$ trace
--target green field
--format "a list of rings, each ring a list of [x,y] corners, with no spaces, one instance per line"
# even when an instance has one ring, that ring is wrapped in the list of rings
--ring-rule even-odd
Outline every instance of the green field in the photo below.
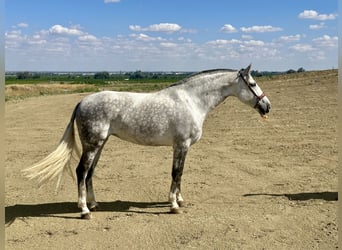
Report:
[[[89,75],[78,73],[63,74],[51,73],[37,73],[21,72],[6,76],[6,82],[5,91],[6,101],[22,99],[35,96],[76,93],[89,92],[95,92],[103,90],[145,92],[157,91],[185,78],[191,74],[191,72],[179,74],[180,73],[148,73],[138,71],[136,72],[117,74],[109,74],[106,72],[100,72],[93,75]],[[255,76],[256,81],[262,85],[263,82],[283,80],[287,80],[304,77],[311,76],[322,73],[324,71],[307,71],[303,72],[282,73],[265,74],[262,76]],[[337,70],[325,70],[324,72],[337,75]]]

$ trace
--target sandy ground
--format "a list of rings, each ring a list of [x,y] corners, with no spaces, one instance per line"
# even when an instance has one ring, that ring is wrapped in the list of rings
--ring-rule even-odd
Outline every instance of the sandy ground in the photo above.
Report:
[[[179,215],[170,214],[167,200],[171,179],[172,150],[168,147],[144,147],[125,142],[113,137],[107,143],[95,173],[94,182],[96,195],[101,207],[91,220],[81,220],[77,203],[77,188],[74,180],[68,176],[63,179],[62,188],[58,194],[54,194],[55,182],[38,189],[36,183],[23,178],[20,171],[41,159],[55,148],[67,124],[74,106],[86,94],[78,94],[36,97],[6,103],[6,209],[6,249],[314,249],[337,249],[337,136],[336,132],[337,112],[337,72],[328,71],[311,74],[294,75],[293,77],[259,81],[260,85],[267,94],[273,105],[268,121],[263,121],[256,112],[233,98],[229,98],[210,114],[205,124],[202,139],[190,149],[184,172],[182,186],[187,205]]]

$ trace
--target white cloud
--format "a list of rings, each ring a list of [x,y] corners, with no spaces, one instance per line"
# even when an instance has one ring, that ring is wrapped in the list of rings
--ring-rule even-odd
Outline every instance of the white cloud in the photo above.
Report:
[[[253,38],[254,37],[250,35],[246,35],[244,33],[241,37],[242,39],[247,40],[252,40]]]
[[[104,3],[118,3],[121,1],[119,0],[104,0]]]
[[[27,43],[31,45],[42,45],[47,43],[47,40],[42,39],[44,40],[33,39],[32,40],[28,40]]]
[[[155,39],[145,34],[141,34],[143,33],[136,35],[137,34],[132,34],[131,37],[133,37],[138,40],[147,41],[151,41],[155,40]]]
[[[183,28],[179,25],[174,23],[160,23],[158,24],[154,24],[147,27],[142,27],[138,25],[130,25],[129,28],[130,30],[135,31],[141,31],[160,32],[171,33],[179,31]]]
[[[189,43],[193,41],[189,38],[181,37],[180,37],[176,40]]]
[[[203,57],[211,58],[212,63],[215,63],[215,60],[219,62],[225,62],[230,65],[233,62],[231,61],[238,62],[244,61],[244,64],[252,61],[254,62],[268,58],[269,61],[275,60],[279,60],[280,52],[273,43],[268,43],[264,41],[251,39],[247,40],[243,39],[240,40],[236,39],[227,40],[223,39],[218,39],[207,42],[207,47],[203,53],[202,51]]]
[[[336,19],[337,15],[335,14],[319,14],[317,11],[313,10],[305,10],[299,14],[298,17],[302,19],[307,19],[322,20],[320,21],[327,20],[332,20]]]
[[[295,51],[303,53],[304,52],[314,51],[316,50],[312,45],[308,44],[297,44],[295,45],[290,47],[290,49],[295,50]]]
[[[222,39],[219,39],[215,40],[207,42],[207,44],[217,48],[228,48],[233,46],[234,47],[235,45],[235,48],[244,48],[244,50],[247,48],[252,50],[253,49],[259,48],[265,45],[266,45],[264,41],[258,40],[240,40],[234,39],[228,40]]]
[[[184,33],[193,34],[197,34],[198,32],[198,30],[194,29],[188,29],[180,28],[182,29],[178,32]]]
[[[265,42],[258,40],[251,40],[247,41],[244,41],[244,44],[250,46],[264,46],[265,44]]]
[[[237,32],[237,29],[230,24],[226,24],[219,30],[222,32],[229,33],[233,33]]]
[[[20,30],[12,30],[14,31],[5,32],[5,48],[9,49],[10,48],[14,49],[20,47],[20,45],[24,39],[24,37],[22,35]]]
[[[159,44],[162,45],[160,46],[167,48],[173,48],[177,47],[177,44],[175,43],[167,42],[163,42]]]
[[[281,36],[279,39],[279,41],[288,42],[292,42],[299,41],[301,39],[301,35],[300,34],[296,34],[296,35],[285,36]]]
[[[23,23],[18,23],[16,26],[20,28],[27,28],[29,25],[26,23],[25,23],[21,22]]]
[[[78,40],[88,42],[93,42],[98,40],[95,36],[87,34],[87,35],[80,36],[78,39]]]
[[[175,32],[180,30],[181,28],[182,27],[177,24],[169,23],[159,23],[161,24],[156,24],[149,26],[149,30],[151,31],[160,32]]]
[[[325,28],[325,23],[323,22],[319,23],[321,24],[309,25],[310,30],[311,29],[312,30],[316,30]]]
[[[324,60],[326,59],[326,55],[324,51],[312,51],[314,52],[310,52],[308,56],[309,60],[313,62],[317,63],[318,60]]]
[[[328,35],[324,35],[324,36],[313,39],[314,44],[321,47],[333,48],[337,48],[338,44],[338,38],[337,36],[331,37]]]
[[[138,25],[130,25],[129,28],[130,30],[135,31],[142,31],[142,27]]]
[[[160,37],[154,37],[141,33],[139,34],[131,34],[130,37],[134,38],[134,39],[147,42],[156,41],[163,41],[164,39]]]
[[[242,26],[241,31],[248,33],[256,33],[273,32],[282,31],[283,29],[279,27],[274,27],[270,25],[265,25],[267,26],[257,26],[247,27],[243,27]]]
[[[66,35],[74,35],[78,36],[84,34],[81,30],[74,28],[70,28],[64,27],[61,25],[57,25],[59,24],[52,26],[49,30],[49,31],[51,34]]]
[[[238,44],[243,43],[239,40],[235,39],[228,40],[222,39],[218,39],[216,40],[215,40],[207,42],[207,44],[215,46],[219,46],[233,44]]]
[[[14,30],[12,31],[6,32],[5,35],[6,40],[11,39],[17,39],[21,38],[21,31],[19,30]]]

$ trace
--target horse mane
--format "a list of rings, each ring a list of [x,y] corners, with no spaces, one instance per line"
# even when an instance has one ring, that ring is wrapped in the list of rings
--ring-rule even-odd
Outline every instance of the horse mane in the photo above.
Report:
[[[238,70],[228,69],[208,69],[210,70],[205,70],[191,74],[191,75],[173,84],[167,87],[168,88],[185,84],[186,83],[194,78],[196,78],[203,75],[206,75],[221,72],[219,71],[226,72],[235,72]]]

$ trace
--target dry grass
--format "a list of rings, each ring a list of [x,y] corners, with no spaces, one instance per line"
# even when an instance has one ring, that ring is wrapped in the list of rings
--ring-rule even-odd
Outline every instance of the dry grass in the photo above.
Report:
[[[78,84],[56,83],[49,83],[27,84],[16,84],[6,85],[5,89],[6,101],[13,100],[24,99],[30,97],[46,95],[66,94],[73,93],[95,92],[103,90],[122,91],[147,92],[159,90],[166,87],[172,83],[165,82],[163,83],[135,83],[119,82],[119,81],[104,85],[86,84]]]
[[[45,95],[50,95],[61,94],[72,93],[91,92],[98,91],[98,88],[96,86],[89,84],[72,84],[50,83],[41,83],[39,84],[13,84],[5,86],[5,91],[6,101],[10,100],[23,99],[29,97]]]

